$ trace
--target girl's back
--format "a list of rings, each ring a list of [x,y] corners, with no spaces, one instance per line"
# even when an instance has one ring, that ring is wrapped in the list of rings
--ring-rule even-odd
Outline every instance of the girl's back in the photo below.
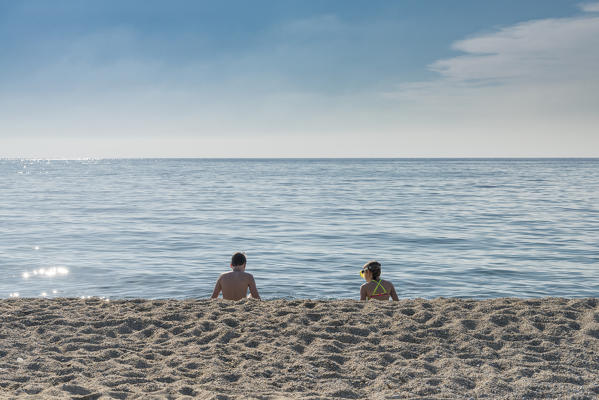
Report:
[[[385,300],[389,300],[392,295],[392,293],[395,294],[395,289],[393,285],[390,281],[382,280],[381,278],[378,282],[374,280],[365,284],[366,297],[369,299]]]

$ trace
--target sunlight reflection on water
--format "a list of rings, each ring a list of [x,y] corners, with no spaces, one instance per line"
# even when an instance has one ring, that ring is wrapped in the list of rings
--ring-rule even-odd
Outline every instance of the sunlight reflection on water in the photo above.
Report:
[[[30,272],[27,271],[22,273],[22,278],[27,279],[38,276],[43,277],[50,277],[63,276],[69,273],[68,269],[64,267],[52,267],[48,268],[41,268],[34,270]]]

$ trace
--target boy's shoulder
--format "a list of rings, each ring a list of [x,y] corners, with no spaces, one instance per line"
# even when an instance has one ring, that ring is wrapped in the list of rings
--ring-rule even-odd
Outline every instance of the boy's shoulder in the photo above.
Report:
[[[247,272],[243,271],[228,271],[220,274],[220,277],[227,276],[238,276],[250,278],[250,277],[253,278],[253,275]]]

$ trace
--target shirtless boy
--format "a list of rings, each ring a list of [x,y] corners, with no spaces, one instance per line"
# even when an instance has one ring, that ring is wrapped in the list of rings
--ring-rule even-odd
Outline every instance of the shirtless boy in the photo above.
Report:
[[[239,300],[245,298],[247,293],[247,289],[249,288],[251,298],[260,299],[253,276],[250,274],[245,272],[246,262],[246,258],[243,253],[237,252],[232,257],[231,264],[230,266],[233,271],[221,274],[217,281],[211,298],[216,300],[222,290],[223,295],[223,299],[230,300]]]
[[[389,281],[380,279],[381,269],[381,264],[376,261],[370,261],[364,265],[359,274],[367,281],[361,286],[360,295],[361,300],[371,299],[384,300],[389,300],[390,297],[394,302],[399,300],[393,284]]]

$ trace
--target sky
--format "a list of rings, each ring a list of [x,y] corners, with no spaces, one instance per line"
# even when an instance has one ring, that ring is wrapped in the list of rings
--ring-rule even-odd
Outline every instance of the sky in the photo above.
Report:
[[[0,157],[15,158],[184,157],[599,157],[599,3],[562,0],[506,0],[490,2],[477,0],[392,0],[384,1],[324,0],[182,1],[0,0]]]

